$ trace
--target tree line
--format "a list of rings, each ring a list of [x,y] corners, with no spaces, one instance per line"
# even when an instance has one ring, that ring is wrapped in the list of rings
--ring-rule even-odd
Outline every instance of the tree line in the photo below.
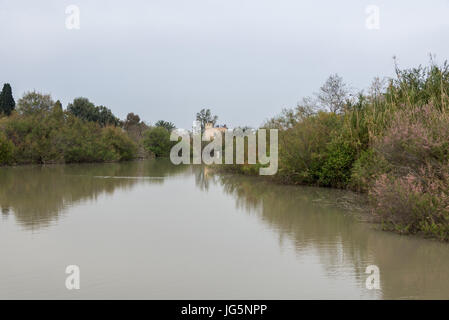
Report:
[[[151,157],[168,156],[171,145],[170,138],[170,131],[176,127],[172,122],[160,120],[153,125],[148,125],[141,120],[139,116],[130,112],[125,119],[121,120],[108,108],[101,105],[97,106],[86,97],[78,97],[68,104],[65,110],[59,100],[54,101],[50,95],[34,91],[27,92],[15,103],[10,84],[5,83],[0,94],[0,165],[39,163],[61,163],[117,161]]]

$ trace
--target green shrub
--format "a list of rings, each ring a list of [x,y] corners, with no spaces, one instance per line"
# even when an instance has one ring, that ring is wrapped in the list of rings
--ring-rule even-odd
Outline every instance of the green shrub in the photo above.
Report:
[[[367,192],[372,185],[372,184],[376,179],[378,175],[388,172],[388,164],[384,158],[377,152],[374,149],[370,148],[362,151],[358,159],[354,163],[351,172],[351,179],[349,184],[351,188],[357,191],[362,192]]]
[[[174,143],[170,139],[170,134],[168,130],[162,127],[152,127],[145,132],[144,137],[143,144],[146,149],[151,152],[157,157],[165,157],[169,156],[170,150]]]
[[[295,126],[280,133],[279,150],[279,177],[281,181],[289,183],[302,184],[318,184],[322,175],[321,168],[325,164],[328,152],[329,143],[332,141],[332,137],[336,135],[341,127],[343,122],[342,116],[332,113],[320,112],[303,119],[295,125]]]
[[[111,146],[114,149],[110,151],[112,151],[116,154],[117,160],[129,160],[135,158],[137,150],[136,144],[119,128],[110,126],[105,128],[102,133],[102,141],[110,150]]]
[[[341,188],[346,187],[350,180],[352,166],[355,160],[356,154],[356,149],[349,142],[338,140],[332,142],[328,144],[325,161],[318,172],[320,185]]]
[[[136,155],[136,145],[122,129],[114,127],[101,127],[99,123],[85,121],[56,107],[50,110],[21,114],[14,114],[7,118],[3,118],[0,125],[0,129],[8,141],[13,145],[12,152],[14,161],[20,164],[35,163],[62,163],[116,161],[133,159]]]
[[[68,116],[66,127],[64,127],[62,139],[65,146],[63,150],[64,158],[66,162],[89,162],[112,161],[120,160],[119,159],[113,148],[109,148],[102,140],[102,128],[97,123],[84,121],[74,116]]]
[[[13,161],[14,146],[11,141],[7,140],[7,139],[4,134],[3,135],[0,131],[0,165],[7,165],[12,163]]]
[[[117,126],[120,124],[120,120],[113,114],[111,110],[106,107],[102,106],[96,106],[86,98],[80,97],[79,98],[75,98],[73,102],[68,105],[67,110],[70,113],[79,118],[87,121],[96,122],[103,127],[110,125]]]

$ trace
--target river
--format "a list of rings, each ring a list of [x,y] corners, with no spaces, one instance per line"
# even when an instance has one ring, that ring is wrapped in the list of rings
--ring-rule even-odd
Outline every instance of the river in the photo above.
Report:
[[[319,299],[449,299],[449,244],[381,231],[376,224],[360,221],[362,197],[346,191],[305,187],[276,185],[258,177],[247,177],[213,173],[203,166],[175,166],[165,159],[121,163],[8,167],[0,168],[0,299]],[[66,268],[74,264],[80,269],[80,290],[66,289]],[[378,266],[379,287],[370,289],[366,287],[367,266]]]

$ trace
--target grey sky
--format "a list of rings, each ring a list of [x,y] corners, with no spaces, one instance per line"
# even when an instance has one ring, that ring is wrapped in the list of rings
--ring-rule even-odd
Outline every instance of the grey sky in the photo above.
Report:
[[[224,0],[96,1],[92,0],[16,1],[0,0],[0,83],[11,82],[16,101],[25,91],[35,89],[61,100],[64,106],[76,97],[85,96],[98,105],[105,105],[122,118],[129,112],[136,112],[145,121],[153,123],[160,119],[172,121],[179,127],[189,127],[198,109],[208,107],[219,116],[219,123],[231,126],[246,125],[257,126],[286,107],[292,107],[304,96],[314,94],[330,73],[339,73],[352,88],[365,89],[375,76],[390,76],[393,71],[392,55],[396,55],[402,68],[428,63],[428,53],[433,52],[440,62],[449,57],[449,0],[413,1],[374,1]],[[72,3],[80,8],[80,30],[67,30],[65,26],[65,7]],[[380,30],[368,30],[365,26],[367,4],[380,7]]]

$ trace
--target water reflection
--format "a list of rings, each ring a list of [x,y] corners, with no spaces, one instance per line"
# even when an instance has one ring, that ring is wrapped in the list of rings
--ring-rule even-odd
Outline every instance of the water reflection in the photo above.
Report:
[[[179,202],[198,193],[213,199],[217,206],[227,205],[229,197],[235,205],[236,210],[254,216],[275,233],[279,240],[279,248],[293,246],[298,260],[316,258],[320,261],[316,268],[323,269],[327,279],[338,279],[343,273],[351,276],[360,290],[364,289],[365,269],[370,263],[379,266],[381,274],[381,298],[449,298],[449,245],[412,237],[402,237],[389,233],[375,230],[374,225],[360,222],[359,215],[364,210],[363,199],[358,195],[338,190],[276,185],[259,178],[215,174],[203,166],[174,166],[167,160],[122,163],[33,167],[0,168],[0,203],[2,220],[12,216],[25,230],[37,230],[56,223],[67,208],[98,199],[103,194],[114,194],[117,190],[131,191],[139,185],[152,184],[160,190],[157,194],[161,201],[150,203],[155,206],[153,216],[147,215],[143,218],[158,226],[160,220],[171,224],[159,226],[164,230],[178,226],[174,221],[185,219],[179,230],[170,234],[183,237],[184,245],[189,248],[190,242],[201,236],[212,239],[220,230],[223,217],[206,214],[198,218],[194,207],[186,207],[187,214],[176,216],[174,212],[164,212],[166,201],[174,201],[173,190],[179,191]],[[131,238],[129,245],[135,246],[140,243],[150,246],[160,245],[164,259],[179,246],[178,238],[174,237],[171,242],[159,243],[157,229],[153,229],[153,234],[143,233],[145,241],[132,242],[132,235],[126,233],[126,238]],[[131,233],[142,228],[134,224],[131,215],[128,226]],[[237,235],[231,230],[228,234],[223,232],[224,241]],[[183,184],[167,183],[172,178],[181,178]],[[232,261],[236,252],[231,251],[224,259]],[[235,220],[225,220],[228,228],[234,227]],[[191,270],[196,270],[196,260],[192,260]],[[98,237],[93,233],[91,238],[86,238],[86,243]],[[186,184],[190,192],[181,193]],[[258,237],[258,234],[248,234],[248,237]],[[336,298],[345,298],[337,292]],[[217,238],[215,245],[223,243]],[[196,218],[206,221],[192,221]],[[164,245],[169,248],[165,254]],[[191,260],[184,258],[185,263]],[[208,230],[216,232],[208,234]],[[153,252],[160,252],[153,248]]]
[[[219,178],[226,192],[236,197],[236,206],[256,214],[278,232],[281,242],[287,238],[293,241],[300,256],[303,251],[312,249],[319,253],[320,259],[329,277],[338,274],[338,270],[351,268],[355,276],[362,282],[367,278],[364,272],[367,265],[376,264],[381,270],[382,297],[386,299],[409,298],[449,298],[449,248],[447,244],[429,240],[397,235],[377,230],[377,226],[360,223],[357,218],[357,211],[363,208],[363,200],[357,195],[347,192],[329,189],[274,185],[259,179],[228,175]],[[358,207],[357,202],[362,202],[362,206]]]
[[[7,168],[0,168],[0,206],[4,218],[13,212],[17,222],[27,229],[36,229],[51,225],[66,208],[81,202],[97,199],[101,194],[113,194],[116,189],[130,189],[135,185],[142,182],[154,184],[163,184],[165,178],[185,173],[190,174],[190,166],[173,166],[167,159],[156,161],[141,161],[120,163],[41,166],[26,166]]]

